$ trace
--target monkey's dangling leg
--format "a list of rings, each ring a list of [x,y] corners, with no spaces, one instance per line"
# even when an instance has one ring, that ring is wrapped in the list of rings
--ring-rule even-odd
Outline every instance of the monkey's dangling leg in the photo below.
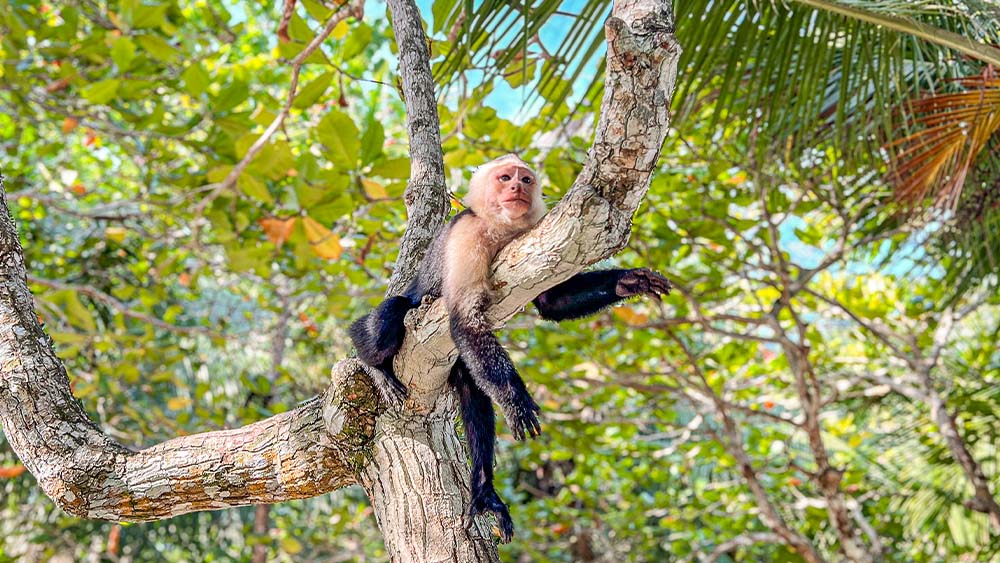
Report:
[[[495,434],[495,416],[492,403],[489,398],[476,384],[464,363],[460,358],[452,369],[449,380],[457,392],[460,400],[462,418],[471,458],[471,488],[472,496],[468,515],[472,517],[490,512],[496,517],[501,542],[509,544],[513,535],[513,523],[508,509],[495,490],[493,482],[494,477],[493,473]]]
[[[502,407],[506,421],[515,439],[524,440],[526,436],[537,437],[542,431],[536,415],[541,410],[530,395],[506,352],[491,332],[473,329],[458,315],[452,312],[450,319],[452,337],[468,370],[477,386]]]
[[[405,385],[396,377],[392,367],[393,359],[400,349],[405,333],[404,319],[407,312],[416,306],[411,299],[405,296],[394,296],[381,303],[376,309],[352,323],[349,332],[359,358],[370,366],[378,368],[385,374],[387,381],[395,391],[405,397],[406,393]]]

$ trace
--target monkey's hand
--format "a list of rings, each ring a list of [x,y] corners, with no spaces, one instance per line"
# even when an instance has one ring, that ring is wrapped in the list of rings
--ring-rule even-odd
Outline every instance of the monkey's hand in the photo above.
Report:
[[[505,419],[515,439],[522,442],[527,435],[533,438],[541,435],[541,427],[536,414],[540,412],[540,408],[535,402],[526,389],[522,386],[513,386],[513,393],[511,398],[501,404]]]
[[[470,519],[475,516],[488,513],[492,513],[497,520],[497,524],[500,542],[505,544],[511,542],[513,535],[513,524],[508,508],[498,495],[492,485],[486,489],[473,492],[468,514]],[[471,522],[467,522],[466,527],[471,526]]]
[[[615,290],[618,296],[624,298],[640,295],[651,295],[657,299],[662,295],[668,295],[672,286],[669,281],[661,275],[647,268],[640,268],[627,271],[617,283]]]

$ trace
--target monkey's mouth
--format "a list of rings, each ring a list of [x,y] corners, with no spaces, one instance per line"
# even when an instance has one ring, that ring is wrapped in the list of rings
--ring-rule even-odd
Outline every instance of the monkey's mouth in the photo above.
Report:
[[[526,197],[517,197],[513,198],[506,199],[501,202],[506,205],[515,204],[519,204],[530,205],[531,203],[530,199]]]

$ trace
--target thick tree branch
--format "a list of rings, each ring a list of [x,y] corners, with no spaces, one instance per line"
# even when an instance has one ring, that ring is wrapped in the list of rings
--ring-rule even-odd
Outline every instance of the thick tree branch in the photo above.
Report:
[[[83,517],[122,521],[154,520],[188,512],[274,502],[315,496],[356,482],[355,473],[371,443],[378,408],[375,392],[358,362],[342,362],[334,369],[334,383],[322,399],[313,399],[297,409],[242,428],[179,437],[138,452],[114,442],[91,421],[71,393],[67,373],[38,322],[27,285],[23,253],[4,198],[0,204],[0,420],[10,445],[47,494],[67,512]]]
[[[400,293],[415,276],[422,257],[445,220],[450,207],[445,180],[439,121],[433,76],[431,72],[427,39],[423,30],[422,18],[414,0],[388,0],[387,4],[392,16],[392,23],[399,53],[399,69],[402,81],[402,92],[406,108],[411,164],[409,181],[404,195],[408,218],[408,224],[387,293],[391,295]]]
[[[673,35],[673,17],[669,2],[648,0],[617,1],[606,27],[608,42],[606,85],[601,118],[583,170],[563,200],[529,233],[510,244],[500,254],[494,266],[493,276],[498,300],[489,314],[498,327],[543,291],[618,251],[627,242],[631,227],[631,218],[647,189],[669,125],[668,107],[675,81],[677,63],[681,50]],[[395,365],[410,390],[410,406],[428,413],[446,382],[447,372],[454,360],[454,347],[448,334],[447,311],[439,302],[411,317],[407,337]]]

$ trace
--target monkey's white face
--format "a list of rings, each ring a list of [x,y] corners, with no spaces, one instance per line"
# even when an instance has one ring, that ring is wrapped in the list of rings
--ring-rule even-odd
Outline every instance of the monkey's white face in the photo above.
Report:
[[[493,168],[490,179],[489,189],[493,198],[510,221],[519,219],[531,211],[537,192],[537,179],[532,170],[513,162]]]

